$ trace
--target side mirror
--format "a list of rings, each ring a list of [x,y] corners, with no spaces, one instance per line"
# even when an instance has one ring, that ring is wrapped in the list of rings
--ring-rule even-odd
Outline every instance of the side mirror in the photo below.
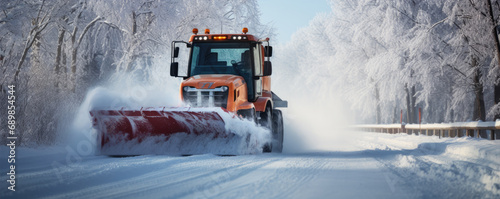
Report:
[[[176,58],[178,57],[179,53],[179,47],[175,47],[174,50],[173,57]]]
[[[264,67],[263,76],[268,76],[272,75],[272,65],[270,61],[264,61]]]
[[[178,62],[172,62],[170,68],[170,76],[177,77],[178,77]]]
[[[272,46],[265,46],[265,57],[272,57],[272,50],[273,52],[272,48],[273,50]]]

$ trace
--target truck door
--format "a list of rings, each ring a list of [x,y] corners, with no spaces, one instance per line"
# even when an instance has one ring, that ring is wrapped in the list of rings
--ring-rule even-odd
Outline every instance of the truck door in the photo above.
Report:
[[[254,60],[254,76],[258,77],[258,79],[255,79],[254,82],[255,87],[256,91],[256,97],[262,96],[262,54],[260,50],[261,50],[261,44],[254,45],[256,46],[252,48]]]

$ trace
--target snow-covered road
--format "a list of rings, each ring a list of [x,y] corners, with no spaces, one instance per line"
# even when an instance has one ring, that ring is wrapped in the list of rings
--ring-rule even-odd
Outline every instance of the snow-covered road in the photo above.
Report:
[[[474,139],[439,139],[435,137],[379,134],[360,132],[356,132],[351,135],[351,141],[342,142],[346,147],[332,146],[330,150],[323,146],[317,146],[323,149],[298,152],[290,151],[283,154],[267,154],[232,156],[199,155],[184,157],[158,156],[141,156],[118,158],[90,155],[82,157],[67,147],[55,147],[39,149],[19,148],[16,166],[16,192],[7,190],[6,175],[1,176],[2,184],[0,198],[498,198],[500,194],[500,142]],[[8,166],[6,161],[1,161],[0,166],[4,172]],[[1,154],[7,156],[7,148],[1,147]]]

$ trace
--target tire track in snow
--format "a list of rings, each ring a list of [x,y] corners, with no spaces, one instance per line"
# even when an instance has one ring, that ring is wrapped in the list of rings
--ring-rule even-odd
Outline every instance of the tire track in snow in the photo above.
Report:
[[[241,167],[248,167],[256,169],[260,168],[260,165],[266,164],[266,162],[252,162],[248,160],[230,163],[224,159],[227,157],[219,157],[212,155],[200,155],[202,156],[180,157],[175,158],[182,161],[172,164],[168,162],[164,165],[158,165],[158,168],[139,175],[129,174],[128,178],[109,183],[96,185],[76,192],[58,195],[56,198],[78,197],[79,198],[108,198],[141,197],[146,193],[150,196],[173,198],[187,194],[187,192],[197,191],[192,188],[183,192],[188,187],[194,187],[201,182],[207,181],[215,176],[228,170],[235,169]],[[155,156],[147,158],[153,160],[163,157],[160,156]],[[170,190],[166,195],[165,190]],[[221,164],[225,166],[220,168]],[[210,168],[218,168],[216,169],[208,169]]]
[[[100,157],[96,158],[93,156],[83,160],[79,164],[71,165],[64,168],[59,171],[62,177],[62,181],[57,178],[54,170],[51,165],[47,165],[39,171],[30,173],[22,173],[18,176],[20,189],[16,192],[16,196],[37,197],[65,197],[69,193],[79,195],[82,191],[82,184],[88,185],[92,185],[97,188],[93,193],[104,193],[108,190],[103,185],[123,180],[138,175],[143,175],[155,170],[161,167],[170,166],[187,161],[181,157],[170,157],[160,156],[156,158],[149,156],[142,156],[122,158],[116,158]],[[204,157],[199,157],[199,159],[210,159],[211,157],[206,156]],[[115,189],[119,190],[121,189],[118,184]],[[128,174],[134,174],[129,177]],[[53,193],[59,193],[55,196]]]
[[[245,190],[255,190],[255,195],[251,197],[262,198],[291,198],[298,189],[316,178],[319,170],[323,169],[326,164],[326,162],[298,155],[293,155],[289,156],[285,155],[267,165],[253,174],[249,173],[245,176],[239,176],[226,184],[225,186],[229,186],[230,183],[240,184],[219,193],[214,197],[238,197],[239,193]],[[298,170],[302,169],[307,168],[308,172],[295,172]],[[254,180],[249,182],[248,179],[252,179],[251,176],[261,176],[258,178],[254,178]],[[278,192],[272,190],[274,190],[281,190]]]
[[[222,172],[215,173],[212,175],[204,176],[203,180],[195,179],[190,182],[185,182],[191,184],[197,184],[194,186],[194,190],[186,191],[177,195],[173,195],[172,199],[173,198],[213,198],[219,193],[234,189],[233,185],[234,181],[250,174],[251,173],[261,169],[277,161],[280,158],[271,158],[261,157],[264,155],[253,155],[255,156],[250,156],[234,157],[237,159],[245,158],[244,162],[236,166],[221,168]],[[225,161],[235,161],[230,158]],[[223,197],[228,197],[227,195]]]

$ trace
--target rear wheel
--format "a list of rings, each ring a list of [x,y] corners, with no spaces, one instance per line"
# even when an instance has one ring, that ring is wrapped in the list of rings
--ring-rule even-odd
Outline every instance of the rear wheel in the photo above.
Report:
[[[272,143],[272,151],[274,152],[281,153],[283,148],[284,133],[283,120],[282,113],[280,110],[274,109],[272,113],[273,129],[272,134],[273,138]]]
[[[265,112],[261,112],[260,114],[260,118],[259,123],[262,127],[269,129],[272,133],[273,131],[273,124],[272,117],[273,115],[272,110],[270,106],[267,106]],[[263,148],[263,152],[266,153],[272,152],[272,147],[273,149],[272,142],[268,142],[270,143],[266,143]]]

